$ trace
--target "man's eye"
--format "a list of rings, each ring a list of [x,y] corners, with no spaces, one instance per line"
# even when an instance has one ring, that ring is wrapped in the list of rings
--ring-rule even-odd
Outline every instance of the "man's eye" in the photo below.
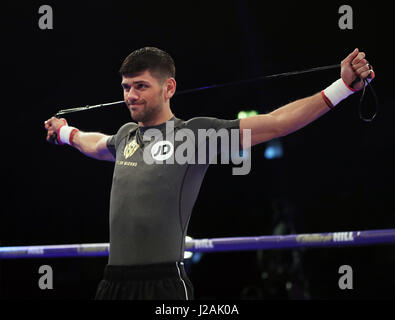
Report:
[[[147,85],[143,84],[138,84],[137,87],[137,89],[143,89],[147,88]]]

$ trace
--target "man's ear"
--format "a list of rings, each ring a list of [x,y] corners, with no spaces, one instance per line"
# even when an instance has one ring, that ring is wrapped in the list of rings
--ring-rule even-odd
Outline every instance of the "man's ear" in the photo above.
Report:
[[[174,78],[170,78],[166,80],[165,87],[165,98],[167,99],[171,99],[175,93],[176,89],[176,82]]]

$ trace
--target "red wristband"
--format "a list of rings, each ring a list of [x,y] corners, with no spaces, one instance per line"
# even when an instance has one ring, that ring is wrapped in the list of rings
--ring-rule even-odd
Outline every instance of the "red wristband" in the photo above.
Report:
[[[334,107],[331,102],[326,96],[324,92],[325,91],[321,91],[321,96],[322,94],[323,99],[326,103],[329,108],[332,109]]]
[[[62,118],[63,123],[57,130],[57,140],[59,145],[63,145],[64,143],[61,141],[60,136],[60,130],[63,126],[67,125],[67,121],[63,119]]]
[[[75,128],[71,131],[70,135],[69,140],[70,145],[74,146],[73,142],[73,138],[75,134],[79,131],[79,130]]]

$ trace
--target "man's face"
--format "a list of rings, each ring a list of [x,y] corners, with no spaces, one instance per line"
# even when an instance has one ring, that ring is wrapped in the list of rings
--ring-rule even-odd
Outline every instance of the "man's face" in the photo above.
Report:
[[[163,87],[156,78],[151,75],[149,71],[145,71],[129,77],[122,75],[122,84],[124,95],[124,100],[130,112],[133,119],[138,122],[147,122],[153,120],[160,112],[164,106],[165,102],[163,91]]]

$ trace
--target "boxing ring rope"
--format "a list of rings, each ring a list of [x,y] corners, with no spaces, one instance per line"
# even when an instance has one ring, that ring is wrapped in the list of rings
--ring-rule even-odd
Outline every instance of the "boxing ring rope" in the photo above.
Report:
[[[395,229],[376,230],[321,233],[265,236],[200,239],[187,240],[185,243],[185,250],[191,252],[208,252],[231,251],[254,250],[289,249],[301,248],[322,247],[364,246],[378,244],[395,243]],[[51,245],[0,247],[0,259],[35,258],[88,257],[93,257],[108,256],[109,252],[109,243],[93,243],[91,244]]]

